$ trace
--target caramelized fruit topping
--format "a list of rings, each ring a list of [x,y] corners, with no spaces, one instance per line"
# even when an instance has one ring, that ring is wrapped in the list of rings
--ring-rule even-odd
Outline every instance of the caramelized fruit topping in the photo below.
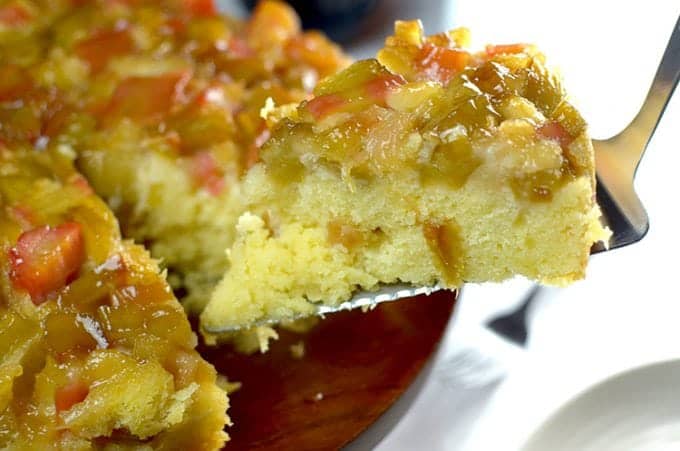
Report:
[[[514,168],[499,169],[498,178],[512,187],[518,197],[532,201],[546,201],[566,182],[592,168],[592,163],[584,158],[584,151],[571,145],[584,131],[585,125],[579,115],[565,100],[559,81],[545,68],[542,55],[530,44],[489,45],[482,52],[472,53],[465,48],[469,39],[467,30],[461,29],[426,37],[419,22],[397,22],[394,36],[389,37],[377,60],[358,61],[342,71],[321,81],[315,90],[315,97],[299,106],[296,112],[278,123],[270,141],[260,150],[260,157],[277,179],[287,182],[296,180],[302,167],[321,164],[345,178],[365,179],[416,175],[424,183],[446,184],[455,189],[461,188],[484,162],[488,147],[496,144],[509,148],[503,141],[513,141],[512,152],[526,154],[512,156]],[[541,147],[540,141],[552,141],[559,145],[564,164],[556,167],[532,169],[534,157],[550,158],[551,146]],[[525,130],[511,121],[522,121],[531,128],[531,136],[509,134],[513,129]],[[545,152],[545,157],[535,154]]]
[[[68,222],[55,227],[45,226],[22,233],[17,242],[16,246],[10,249],[9,254],[12,281],[15,285],[28,291],[34,303],[39,304],[45,301],[48,294],[65,286],[77,273],[85,260],[84,244],[81,225],[74,222]]]

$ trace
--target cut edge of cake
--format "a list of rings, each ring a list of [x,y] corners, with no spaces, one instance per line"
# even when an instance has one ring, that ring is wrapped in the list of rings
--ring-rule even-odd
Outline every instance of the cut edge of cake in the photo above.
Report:
[[[264,320],[277,321],[312,313],[318,303],[333,305],[349,299],[356,290],[373,290],[380,284],[400,282],[458,288],[465,282],[498,282],[518,274],[544,284],[565,285],[584,277],[592,243],[607,242],[610,232],[599,222],[600,212],[596,203],[593,150],[584,119],[568,101],[557,75],[546,66],[544,56],[533,46],[522,44],[489,46],[476,54],[465,49],[469,36],[465,28],[425,38],[419,21],[396,22],[395,35],[387,39],[376,60],[360,61],[317,85],[314,98],[294,108],[268,109],[277,124],[261,152],[262,162],[250,169],[241,185],[246,212],[238,220],[236,241],[229,252],[230,267],[201,316],[202,331],[210,342],[231,339],[229,334],[210,333],[221,329],[244,328]]]

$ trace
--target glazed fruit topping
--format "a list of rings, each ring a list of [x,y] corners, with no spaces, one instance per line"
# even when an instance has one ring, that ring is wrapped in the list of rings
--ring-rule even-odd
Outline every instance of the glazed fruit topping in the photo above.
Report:
[[[0,25],[3,25],[11,27],[17,27],[28,23],[32,18],[31,12],[24,7],[20,2],[11,2],[10,4],[0,7]]]
[[[183,0],[185,10],[195,17],[211,17],[217,15],[217,8],[213,0]]]
[[[225,185],[224,175],[222,170],[212,154],[208,152],[198,152],[189,159],[190,172],[196,185],[204,188],[209,193],[214,196],[218,196],[223,192]]]
[[[538,127],[536,131],[538,136],[547,139],[553,140],[558,142],[563,149],[567,147],[574,139],[565,128],[559,122],[551,121]]]
[[[9,64],[7,65],[0,66],[0,102],[10,101],[15,100],[32,88],[32,84],[28,75],[24,69],[16,65]]]
[[[406,83],[406,81],[400,74],[382,74],[364,84],[366,93],[370,98],[378,103],[383,104],[386,100],[388,95],[402,85]]]
[[[426,79],[437,81],[443,84],[447,84],[452,78],[463,70],[468,64],[471,55],[466,51],[461,49],[454,49],[439,47],[427,42],[420,50],[416,57],[415,61],[419,71],[423,74]]]
[[[306,108],[312,115],[315,120],[319,120],[339,110],[343,106],[348,104],[348,102],[345,98],[338,94],[329,94],[316,97],[307,103]]]
[[[25,289],[35,304],[39,304],[47,300],[48,294],[65,286],[76,276],[85,259],[85,253],[82,229],[81,224],[74,222],[66,222],[56,227],[44,226],[27,231],[21,234],[15,246],[9,250],[9,257],[11,268],[11,278],[15,286]]]
[[[497,55],[504,54],[512,54],[524,52],[529,46],[529,44],[517,43],[515,44],[487,45],[485,49],[486,55],[491,58]]]
[[[105,68],[111,58],[131,52],[134,47],[134,43],[127,27],[120,27],[110,30],[103,30],[95,32],[88,38],[80,42],[76,45],[75,52],[78,56],[88,62],[91,71],[95,73],[100,71]]]
[[[55,406],[57,413],[68,410],[76,404],[83,401],[87,396],[89,392],[89,386],[80,380],[75,380],[67,384],[58,388],[55,392]]]
[[[104,111],[103,117],[126,117],[145,124],[154,123],[163,119],[183,96],[183,91],[190,78],[190,74],[186,71],[146,77],[135,76],[124,79],[117,87]]]

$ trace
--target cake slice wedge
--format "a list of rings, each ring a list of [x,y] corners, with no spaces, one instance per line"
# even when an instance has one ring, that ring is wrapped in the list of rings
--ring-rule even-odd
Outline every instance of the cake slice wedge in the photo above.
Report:
[[[316,303],[335,305],[350,298],[356,290],[374,290],[380,285],[398,282],[459,288],[465,282],[500,281],[518,275],[546,284],[564,285],[584,277],[591,245],[609,236],[599,221],[600,211],[596,204],[593,153],[585,121],[567,99],[558,76],[547,67],[544,56],[533,46],[521,44],[487,46],[481,53],[467,51],[469,36],[465,28],[425,37],[419,21],[399,22],[375,60],[358,61],[343,71],[320,82],[313,98],[294,108],[274,109],[268,117],[277,122],[270,139],[260,151],[261,162],[250,169],[242,183],[242,200],[246,212],[238,220],[236,240],[229,253],[230,267],[201,316],[202,329],[211,340],[223,330],[236,329],[267,321],[279,321],[311,313]]]
[[[157,264],[142,247],[121,239],[116,218],[72,165],[73,154],[65,144],[36,150],[30,142],[0,142],[0,343],[0,449],[219,449],[228,439],[223,427],[229,423],[227,394],[218,386],[215,369],[196,353],[197,338]]]

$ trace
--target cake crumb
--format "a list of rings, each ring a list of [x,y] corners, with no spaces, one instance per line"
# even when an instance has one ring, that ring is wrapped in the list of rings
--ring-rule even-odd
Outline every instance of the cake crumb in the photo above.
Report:
[[[269,349],[269,343],[270,339],[278,339],[278,334],[273,328],[265,326],[259,326],[255,328],[258,341],[259,347],[261,353],[266,353]]]
[[[308,332],[318,324],[320,320],[318,316],[309,316],[290,321],[283,321],[279,324],[282,328],[296,333],[303,334]]]
[[[216,384],[229,395],[237,391],[242,387],[242,383],[237,381],[229,381],[225,375],[219,374],[217,376]]]
[[[237,352],[245,354],[252,354],[258,351],[265,354],[269,348],[269,341],[278,339],[278,334],[273,328],[266,326],[256,326],[245,330],[238,331],[226,336],[226,341],[231,341]],[[206,343],[215,345],[216,339],[211,343],[207,340],[211,338],[211,334],[204,334]]]
[[[304,357],[305,353],[305,345],[303,341],[298,341],[297,343],[290,345],[290,352],[292,357],[296,359],[301,359]]]

